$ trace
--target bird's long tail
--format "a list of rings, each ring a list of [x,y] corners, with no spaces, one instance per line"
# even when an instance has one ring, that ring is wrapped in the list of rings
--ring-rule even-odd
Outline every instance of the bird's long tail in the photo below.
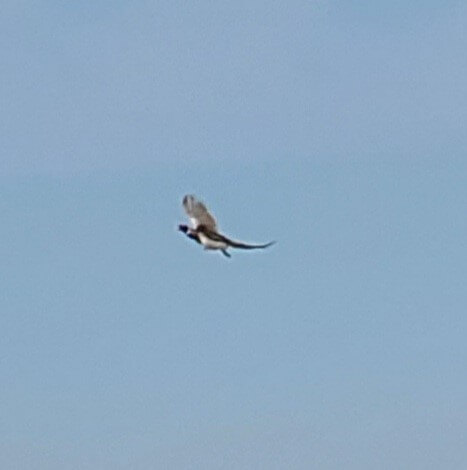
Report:
[[[262,244],[248,244],[228,239],[228,244],[232,247],[242,249],[263,249],[267,248],[276,243],[275,241],[272,241],[268,243]]]
[[[223,235],[219,233],[205,229],[205,232],[212,240],[221,241],[234,248],[245,249],[263,249],[268,247],[272,245],[277,242],[273,241],[265,244],[248,244],[230,239]]]

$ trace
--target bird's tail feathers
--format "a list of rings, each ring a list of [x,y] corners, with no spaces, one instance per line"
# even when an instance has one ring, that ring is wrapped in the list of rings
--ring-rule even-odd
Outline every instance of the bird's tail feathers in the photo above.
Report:
[[[228,242],[229,245],[235,248],[244,249],[264,249],[269,247],[276,243],[275,241],[272,241],[268,243],[262,244],[247,244],[245,243],[232,240],[229,239]]]

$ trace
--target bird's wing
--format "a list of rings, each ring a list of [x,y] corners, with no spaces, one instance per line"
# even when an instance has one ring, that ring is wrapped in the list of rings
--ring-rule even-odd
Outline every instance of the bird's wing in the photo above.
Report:
[[[215,219],[202,202],[198,200],[192,195],[186,195],[183,199],[183,206],[188,216],[192,222],[194,227],[196,228],[201,225],[202,225],[211,230],[217,231],[217,224]]]

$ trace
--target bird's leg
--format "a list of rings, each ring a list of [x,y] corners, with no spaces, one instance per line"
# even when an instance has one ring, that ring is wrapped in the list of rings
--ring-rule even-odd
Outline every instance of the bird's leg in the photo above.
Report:
[[[225,249],[220,250],[222,251],[223,255],[229,258],[232,256],[227,252],[227,250]]]

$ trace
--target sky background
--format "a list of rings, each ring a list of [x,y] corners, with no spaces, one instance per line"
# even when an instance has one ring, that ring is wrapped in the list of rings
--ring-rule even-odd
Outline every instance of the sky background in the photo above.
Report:
[[[8,470],[135,469],[463,469],[467,460],[467,27],[467,5],[462,1],[199,1],[103,1],[84,2],[3,0],[1,17],[0,137],[0,467]],[[175,230],[184,219],[180,199],[190,192],[205,200],[227,235],[252,242],[279,241],[265,252],[234,252],[230,261],[218,253],[207,253]]]

